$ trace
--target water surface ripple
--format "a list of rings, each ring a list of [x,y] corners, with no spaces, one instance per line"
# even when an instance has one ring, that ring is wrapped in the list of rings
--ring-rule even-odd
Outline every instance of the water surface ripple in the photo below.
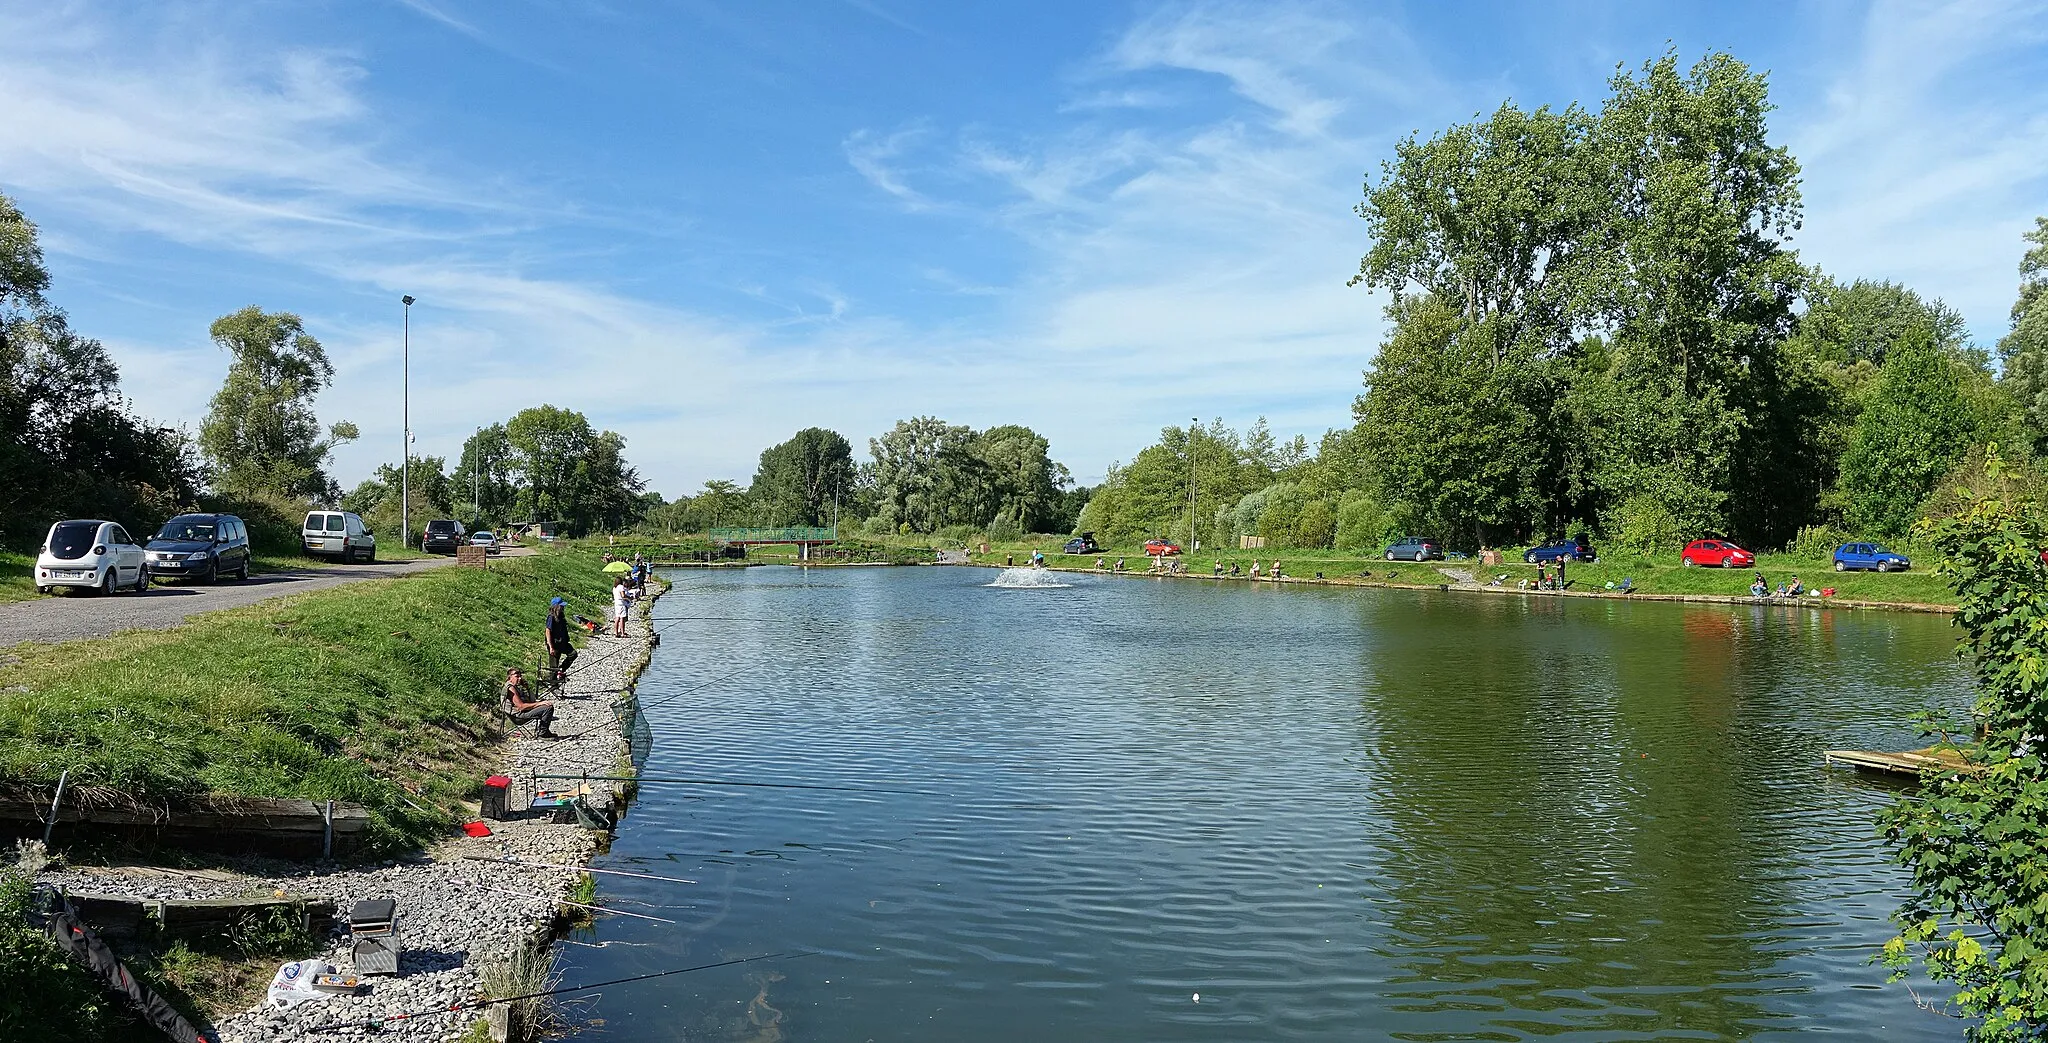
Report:
[[[603,864],[697,878],[696,887],[608,877],[605,900],[669,908],[679,927],[616,918],[581,933],[560,959],[568,983],[787,949],[818,954],[620,986],[579,1008],[587,1040],[1501,1040],[1772,1039],[1823,1029],[1860,1039],[1951,1040],[1958,1034],[1868,964],[1901,884],[1870,824],[1889,790],[1820,765],[1820,750],[1911,743],[1910,713],[1966,691],[1940,617],[1357,590],[1078,577],[1067,588],[995,587],[983,569],[763,569],[677,573],[656,614],[672,623],[641,687],[652,739],[645,774],[858,787],[861,792],[646,786]],[[660,701],[751,662],[766,666],[674,701]]]

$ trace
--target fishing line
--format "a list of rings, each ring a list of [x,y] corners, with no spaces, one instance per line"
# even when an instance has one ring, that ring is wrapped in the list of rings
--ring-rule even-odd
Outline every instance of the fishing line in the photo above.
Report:
[[[535,773],[532,777],[537,781],[543,779],[566,781],[582,780],[733,787],[839,791],[843,792],[930,796],[948,796],[948,794],[887,789],[810,784],[754,782],[710,779],[597,775],[571,775],[544,773]]]
[[[686,884],[697,884],[695,880],[650,874],[582,866],[575,866],[472,854],[465,854],[464,859],[540,868],[547,868],[582,873],[590,873]]]
[[[820,954],[815,951],[782,952],[673,969],[599,982],[576,985],[519,995],[471,1001],[436,1009],[410,1012],[353,1022],[339,1022],[309,1027],[306,1031],[310,1033],[331,1032],[354,1028],[365,1029],[380,1029],[391,1023],[413,1019],[481,1009],[493,1005],[574,993],[679,974],[775,959],[791,959]]]
[[[572,901],[565,899],[551,899],[544,896],[484,885],[478,885],[481,890],[535,900],[552,902],[557,904],[585,910],[649,920],[672,925],[678,924],[677,920],[613,909],[608,907]]]
[[[754,663],[739,668],[730,672],[711,679],[687,690],[669,695],[653,701],[637,703],[636,712],[643,714],[646,710],[696,693],[721,682],[748,672],[760,669],[769,664],[763,663]]]

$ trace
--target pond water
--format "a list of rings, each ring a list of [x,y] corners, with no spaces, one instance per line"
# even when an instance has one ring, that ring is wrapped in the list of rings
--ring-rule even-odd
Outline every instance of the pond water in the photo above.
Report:
[[[813,954],[615,986],[572,1008],[588,1040],[671,1041],[1778,1039],[1821,1028],[1859,1039],[1955,1040],[1957,1024],[1921,1011],[1871,963],[1903,878],[1876,837],[1871,816],[1896,791],[1821,763],[1821,750],[1915,745],[1911,713],[1967,693],[1945,618],[1918,615],[1092,577],[1061,577],[1066,587],[996,586],[988,569],[762,569],[678,572],[655,613],[666,634],[640,689],[650,734],[645,776],[847,787],[784,789],[647,784],[600,866],[695,879],[694,886],[604,877],[600,900],[679,924],[609,917],[562,949],[563,982],[577,984],[786,950]]]

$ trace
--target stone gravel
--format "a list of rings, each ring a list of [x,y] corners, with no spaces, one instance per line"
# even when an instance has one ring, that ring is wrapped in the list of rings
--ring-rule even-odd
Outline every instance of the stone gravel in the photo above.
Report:
[[[289,1009],[259,1008],[223,1019],[216,1027],[221,1043],[292,1043],[362,1036],[366,1029],[325,1027],[421,1014],[387,1022],[373,1033],[378,1040],[427,1042],[460,1038],[480,1011],[448,1012],[448,1008],[482,998],[479,969],[508,956],[551,928],[559,900],[584,875],[578,872],[475,860],[475,856],[581,866],[596,852],[603,836],[579,825],[521,819],[489,823],[495,834],[484,838],[454,837],[411,859],[339,870],[263,860],[237,862],[237,873],[207,872],[188,874],[166,869],[72,868],[42,873],[40,879],[78,893],[160,900],[222,898],[272,893],[334,899],[339,920],[320,958],[346,971],[350,966],[346,913],[357,900],[395,898],[402,951],[398,976],[371,976],[361,995],[310,1001]],[[651,649],[648,598],[634,615],[628,639],[603,636],[588,643],[557,700],[556,732],[572,738],[552,740],[531,737],[531,726],[521,726],[505,773],[515,777],[514,795],[535,771],[616,775],[629,746],[620,726],[618,690],[631,686]],[[621,804],[617,783],[592,783],[592,805]]]

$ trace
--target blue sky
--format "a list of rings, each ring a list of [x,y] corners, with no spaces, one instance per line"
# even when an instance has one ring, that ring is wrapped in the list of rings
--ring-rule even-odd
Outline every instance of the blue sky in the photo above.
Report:
[[[2041,4],[1398,5],[1378,3],[913,3],[908,0],[694,3],[377,0],[143,4],[0,1],[0,185],[40,224],[59,303],[114,352],[138,408],[160,421],[196,425],[227,366],[204,332],[213,317],[251,303],[301,314],[338,363],[322,418],[355,420],[365,438],[336,452],[335,473],[351,485],[399,450],[399,295],[413,293],[412,405],[418,452],[453,456],[472,429],[540,401],[577,409],[620,433],[651,487],[673,497],[715,476],[747,481],[760,448],[816,423],[863,444],[900,417],[932,413],[961,424],[1028,423],[1086,481],[1192,415],[1311,435],[1343,422],[1381,333],[1380,300],[1344,285],[1367,246],[1352,206],[1396,139],[1516,102],[1597,105],[1615,64],[1723,48],[1772,75],[1775,137],[1802,161],[1807,221],[1794,246],[1838,277],[1894,278],[1957,306],[1987,346],[2005,329],[2024,232],[2048,206],[2048,8]]]

